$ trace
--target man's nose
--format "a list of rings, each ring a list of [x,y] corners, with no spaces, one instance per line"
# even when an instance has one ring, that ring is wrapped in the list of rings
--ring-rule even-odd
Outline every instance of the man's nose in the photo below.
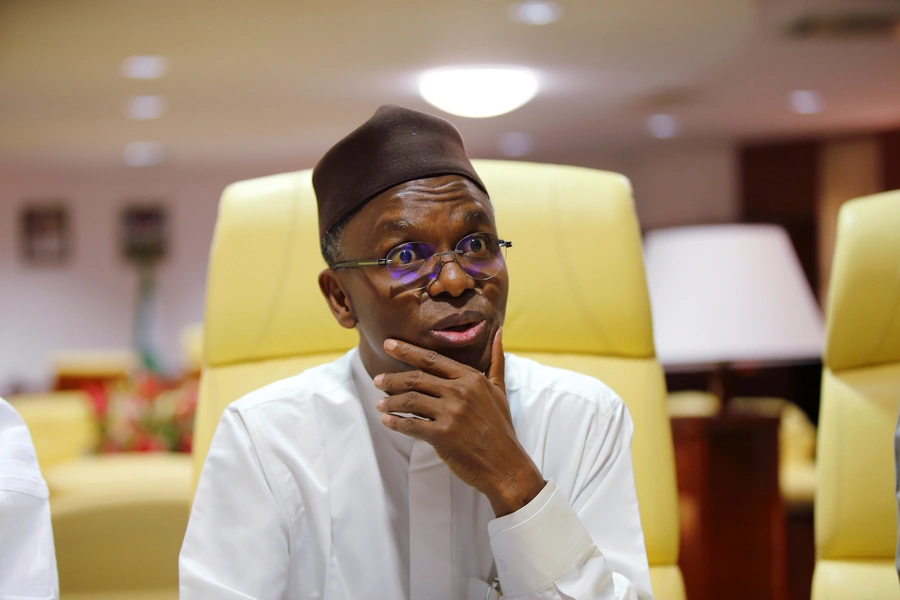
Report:
[[[435,267],[438,271],[437,276],[427,288],[429,294],[433,296],[446,293],[454,297],[458,297],[468,289],[473,289],[475,285],[474,279],[463,271],[459,263],[455,253],[449,252],[448,253],[437,255],[439,262]]]

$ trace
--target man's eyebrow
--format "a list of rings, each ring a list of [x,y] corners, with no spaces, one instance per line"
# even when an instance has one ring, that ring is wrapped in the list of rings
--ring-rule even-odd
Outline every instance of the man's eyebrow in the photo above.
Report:
[[[474,221],[478,221],[483,222],[489,220],[488,214],[482,211],[468,210],[463,216],[464,222],[468,223]]]
[[[400,219],[388,221],[381,226],[382,230],[386,232],[395,232],[393,231],[403,232],[408,231],[414,227],[412,222],[404,218],[400,218]]]

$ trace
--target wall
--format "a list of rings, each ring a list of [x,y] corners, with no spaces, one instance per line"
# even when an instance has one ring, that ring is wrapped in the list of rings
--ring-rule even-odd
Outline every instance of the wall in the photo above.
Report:
[[[28,390],[45,388],[50,382],[52,352],[62,349],[105,349],[130,347],[137,286],[136,270],[121,259],[117,242],[119,209],[131,200],[158,200],[168,209],[171,253],[158,269],[153,319],[153,337],[164,367],[176,372],[182,363],[178,337],[183,326],[202,320],[206,262],[215,220],[218,197],[227,182],[262,174],[266,171],[203,171],[187,173],[164,169],[117,171],[65,171],[0,169],[0,394],[18,386]],[[75,248],[70,261],[63,266],[25,267],[19,257],[18,217],[21,205],[29,200],[62,199],[68,204]]]
[[[159,200],[168,208],[171,244],[169,258],[158,268],[153,334],[164,367],[174,374],[182,365],[179,335],[185,325],[202,321],[207,259],[219,195],[229,182],[289,170],[285,164],[251,168],[186,171],[165,168],[73,171],[0,168],[0,395],[14,387],[40,390],[50,384],[52,352],[62,349],[95,349],[128,348],[131,342],[137,284],[136,271],[120,258],[117,235],[119,210],[130,200]],[[626,156],[583,156],[561,161],[623,172],[632,179],[643,229],[692,223],[735,220],[736,214],[732,147],[725,144],[681,146],[663,141],[656,148]],[[61,198],[68,203],[75,247],[71,261],[62,267],[25,267],[19,258],[18,212],[25,200]]]
[[[693,224],[721,223],[737,221],[739,214],[739,205],[737,192],[736,149],[727,143],[710,143],[681,146],[667,144],[642,154],[621,170],[631,178],[634,187],[638,216],[644,230]]]

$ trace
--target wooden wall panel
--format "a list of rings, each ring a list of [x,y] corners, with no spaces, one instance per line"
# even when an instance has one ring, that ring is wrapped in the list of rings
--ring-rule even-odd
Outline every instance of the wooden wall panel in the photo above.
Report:
[[[884,186],[884,190],[895,190],[900,189],[900,129],[894,130],[882,133],[879,137],[881,145],[881,163]]]
[[[744,221],[774,223],[783,226],[789,234],[801,263],[813,290],[818,289],[818,249],[816,212],[819,182],[818,169],[819,143],[815,141],[795,141],[744,146],[741,151],[740,164],[740,180],[742,215]]]

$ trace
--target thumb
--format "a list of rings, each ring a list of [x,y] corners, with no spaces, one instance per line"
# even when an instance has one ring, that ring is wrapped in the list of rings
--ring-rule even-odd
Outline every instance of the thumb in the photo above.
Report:
[[[495,385],[501,388],[504,394],[506,393],[505,384],[505,360],[502,343],[502,335],[503,329],[502,326],[497,330],[492,343],[491,360],[487,375],[488,379]]]

